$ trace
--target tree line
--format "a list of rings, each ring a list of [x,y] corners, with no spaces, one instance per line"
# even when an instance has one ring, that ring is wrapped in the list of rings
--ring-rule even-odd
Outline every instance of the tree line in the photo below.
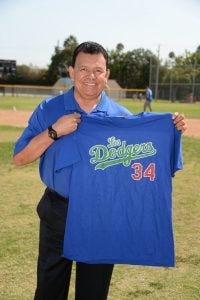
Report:
[[[187,51],[182,55],[176,56],[172,50],[169,54],[169,57],[164,62],[157,57],[151,50],[142,48],[135,49],[131,51],[125,51],[123,43],[118,43],[115,49],[111,50],[107,49],[109,56],[108,68],[111,70],[110,79],[115,79],[122,88],[144,88],[149,84],[150,76],[153,83],[156,79],[155,76],[157,67],[159,67],[159,82],[168,83],[171,81],[173,75],[173,82],[190,84],[194,81],[200,83],[200,46],[192,53]],[[5,76],[0,78],[0,83],[15,84],[44,85],[52,85],[61,77],[67,77],[68,75],[67,69],[71,62],[72,54],[78,43],[76,36],[70,35],[64,42],[62,48],[56,46],[49,65],[46,69],[35,67],[31,65],[17,65],[17,71],[15,76]]]

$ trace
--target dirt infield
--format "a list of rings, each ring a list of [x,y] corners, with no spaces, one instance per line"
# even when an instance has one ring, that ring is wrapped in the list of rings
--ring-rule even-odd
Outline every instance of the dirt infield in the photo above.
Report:
[[[25,127],[31,114],[31,112],[25,111],[4,110],[3,110],[0,110],[0,125],[7,125],[20,126]],[[184,134],[185,136],[200,137],[200,120],[198,119],[187,119],[188,127],[188,128]]]

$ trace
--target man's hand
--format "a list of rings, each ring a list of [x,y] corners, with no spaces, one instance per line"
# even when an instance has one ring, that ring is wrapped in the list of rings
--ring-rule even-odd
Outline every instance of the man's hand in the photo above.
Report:
[[[182,131],[182,134],[187,128],[187,126],[185,116],[182,114],[178,114],[180,113],[176,112],[173,114],[173,118],[174,124],[177,129]]]
[[[54,141],[50,138],[48,136],[48,131],[47,129],[34,137],[32,139],[24,149],[17,153],[14,157],[14,161],[16,165],[24,165],[30,163],[39,158]],[[81,115],[77,113],[66,115],[65,115],[60,118],[52,125],[53,129],[55,129],[57,133],[58,137],[68,134],[76,130],[79,123],[80,123],[81,119]]]
[[[75,113],[71,114],[65,115],[59,118],[52,126],[54,130],[56,130],[58,137],[69,134],[73,132],[77,129],[78,125],[81,121],[81,115],[78,113]]]

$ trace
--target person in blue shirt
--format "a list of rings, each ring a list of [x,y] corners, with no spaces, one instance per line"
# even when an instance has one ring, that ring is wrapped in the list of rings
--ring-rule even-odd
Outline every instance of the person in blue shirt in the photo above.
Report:
[[[106,116],[128,116],[132,114],[127,109],[108,98],[104,91],[110,72],[107,68],[108,55],[105,49],[97,43],[93,42],[84,42],[75,49],[69,69],[70,76],[75,85],[67,92],[50,99],[44,100],[34,111],[29,121],[28,125],[15,145],[14,154],[14,162],[18,165],[26,165],[40,158],[40,178],[47,187],[38,205],[37,210],[40,220],[40,233],[38,263],[37,274],[37,286],[34,300],[67,300],[72,266],[73,261],[62,257],[65,226],[67,216],[69,189],[72,167],[59,160],[57,154],[62,146],[62,136],[67,137],[77,129],[81,120],[81,116],[87,115]],[[113,269],[113,264],[91,264],[76,262],[75,300],[103,300],[107,299],[108,292]],[[173,117],[173,121],[177,129],[184,131],[186,127],[185,117],[176,112]],[[69,141],[68,147],[71,149],[69,156],[72,163],[75,158],[75,151]],[[55,171],[62,168],[62,172]]]
[[[147,85],[146,92],[146,99],[144,105],[144,110],[145,112],[148,107],[151,112],[152,112],[152,98],[153,100],[152,95],[153,97],[152,92],[152,91]]]

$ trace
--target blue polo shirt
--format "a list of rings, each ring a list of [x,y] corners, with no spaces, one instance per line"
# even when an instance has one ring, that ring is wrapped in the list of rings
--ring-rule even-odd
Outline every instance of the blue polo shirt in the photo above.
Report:
[[[131,115],[131,112],[108,97],[104,91],[102,93],[100,102],[94,110],[88,114],[80,108],[74,97],[74,88],[72,87],[67,93],[51,98],[45,99],[35,110],[29,120],[28,125],[15,145],[14,151],[14,155],[18,153],[27,146],[31,139],[45,130],[51,125],[55,123],[61,116],[75,112],[85,115],[112,116],[126,116]],[[58,161],[58,153],[63,146],[63,141],[64,137],[61,137],[58,141],[54,142],[44,153],[41,157],[39,166],[40,176],[43,183],[65,197],[69,197],[69,185],[71,176],[72,166],[65,163],[67,161]],[[64,138],[68,140],[68,146],[72,150],[68,152],[68,161],[71,163],[78,159],[78,154],[75,149],[69,134],[69,135]],[[61,168],[63,164],[64,168]]]

